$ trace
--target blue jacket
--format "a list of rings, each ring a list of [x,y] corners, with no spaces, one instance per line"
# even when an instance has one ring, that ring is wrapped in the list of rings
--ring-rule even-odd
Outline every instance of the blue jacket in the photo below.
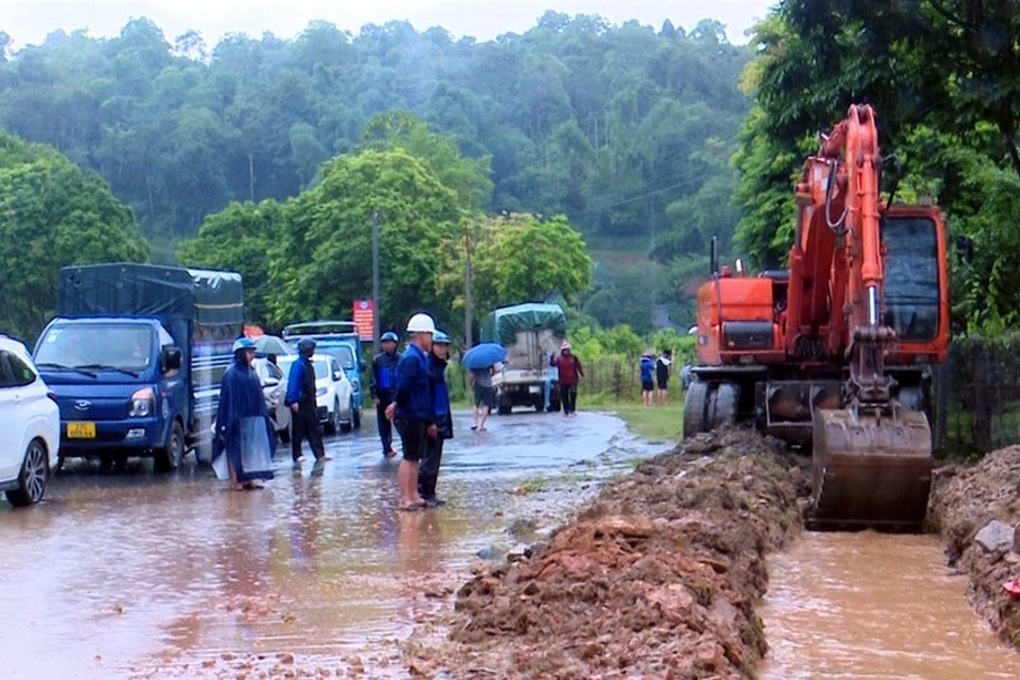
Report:
[[[655,361],[650,355],[642,355],[640,363],[640,367],[641,381],[645,383],[650,383],[653,379],[653,375],[655,367]]]
[[[397,367],[402,356],[400,352],[394,352],[393,355],[382,352],[374,357],[372,364],[372,371],[370,387],[370,394],[373,399],[390,399],[396,386]]]
[[[299,357],[291,365],[288,378],[287,391],[285,399],[285,405],[289,406],[296,403],[301,404],[303,393],[303,385],[305,378],[305,371],[308,370],[308,363],[303,357]],[[312,397],[314,399],[314,391]]]
[[[433,393],[428,359],[424,352],[415,345],[409,344],[398,365],[396,390],[394,400],[397,406],[396,416],[405,420],[420,420],[434,423]]]
[[[448,363],[433,355],[429,355],[429,359],[433,396],[433,402],[434,420],[438,427],[439,435],[445,439],[453,438],[452,418],[448,386],[445,380],[445,371]]]

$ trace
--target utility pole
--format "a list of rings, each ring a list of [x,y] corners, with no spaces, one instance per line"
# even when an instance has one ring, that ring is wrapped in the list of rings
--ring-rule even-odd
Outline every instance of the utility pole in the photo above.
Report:
[[[472,264],[471,260],[473,244],[468,224],[465,224],[465,244],[466,250],[465,273],[465,347],[469,349],[473,346],[472,327],[473,314],[472,275]]]
[[[379,231],[379,215],[378,210],[374,210],[372,214],[373,225],[372,232],[372,262],[373,272],[372,276],[373,296],[373,304],[374,308],[373,317],[373,356],[379,354],[380,350],[380,321],[381,313],[380,294]]]

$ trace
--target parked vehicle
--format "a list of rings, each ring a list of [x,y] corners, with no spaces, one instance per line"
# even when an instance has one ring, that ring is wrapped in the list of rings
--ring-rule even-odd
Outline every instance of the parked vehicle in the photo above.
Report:
[[[486,317],[481,328],[481,342],[501,344],[508,352],[501,369],[493,375],[493,385],[496,391],[497,410],[499,414],[509,414],[514,406],[528,406],[540,412],[546,405],[546,389],[550,388],[549,411],[558,411],[560,407],[556,378],[549,368],[549,357],[557,351],[566,333],[566,316],[558,304],[527,303],[495,310]]]
[[[365,367],[362,356],[360,336],[354,323],[345,321],[315,321],[290,324],[283,329],[283,337],[296,348],[297,342],[303,337],[313,338],[316,342],[316,352],[334,355],[349,380],[352,390],[349,409],[352,414],[351,423],[354,429],[361,428],[363,397],[361,374]]]
[[[242,333],[244,304],[241,277],[238,273],[125,263],[64,267],[58,277],[58,315],[47,325],[36,344],[34,358],[42,377],[56,395],[61,421],[61,457],[94,456],[107,463],[132,456],[153,456],[158,470],[171,470],[179,466],[188,447],[196,446],[196,456],[207,462],[211,455],[211,425],[218,403],[220,379],[232,360],[231,342]]]
[[[0,433],[0,488],[13,506],[26,506],[39,502],[43,497],[50,474],[59,466],[60,424],[59,409],[23,343],[0,334]]]
[[[312,357],[316,380],[316,397],[318,418],[327,432],[350,432],[353,426],[354,413],[352,409],[352,386],[336,358],[332,354],[318,353]],[[299,358],[296,354],[278,358],[280,367],[288,376],[292,364]]]
[[[270,363],[267,358],[256,357],[253,364],[263,389],[267,409],[276,431],[283,441],[287,441],[289,437],[290,417],[291,412],[285,403],[287,384],[287,373],[277,365]]]

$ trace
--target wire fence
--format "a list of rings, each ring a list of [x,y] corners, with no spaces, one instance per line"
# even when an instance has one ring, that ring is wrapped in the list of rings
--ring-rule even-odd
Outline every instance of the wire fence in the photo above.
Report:
[[[1007,337],[988,340],[970,338],[956,341],[951,346],[948,360],[934,371],[933,435],[936,448],[943,454],[981,454],[1020,442],[1020,338]]]

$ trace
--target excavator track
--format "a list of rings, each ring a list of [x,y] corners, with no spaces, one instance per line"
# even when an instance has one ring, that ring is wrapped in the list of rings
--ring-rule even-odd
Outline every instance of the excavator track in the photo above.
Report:
[[[872,528],[888,531],[920,531],[925,517],[931,481],[932,463],[932,436],[927,417],[921,411],[906,411],[894,406],[890,409],[865,409],[814,410],[813,419],[813,496],[808,518],[808,528],[819,530],[838,530]]]

